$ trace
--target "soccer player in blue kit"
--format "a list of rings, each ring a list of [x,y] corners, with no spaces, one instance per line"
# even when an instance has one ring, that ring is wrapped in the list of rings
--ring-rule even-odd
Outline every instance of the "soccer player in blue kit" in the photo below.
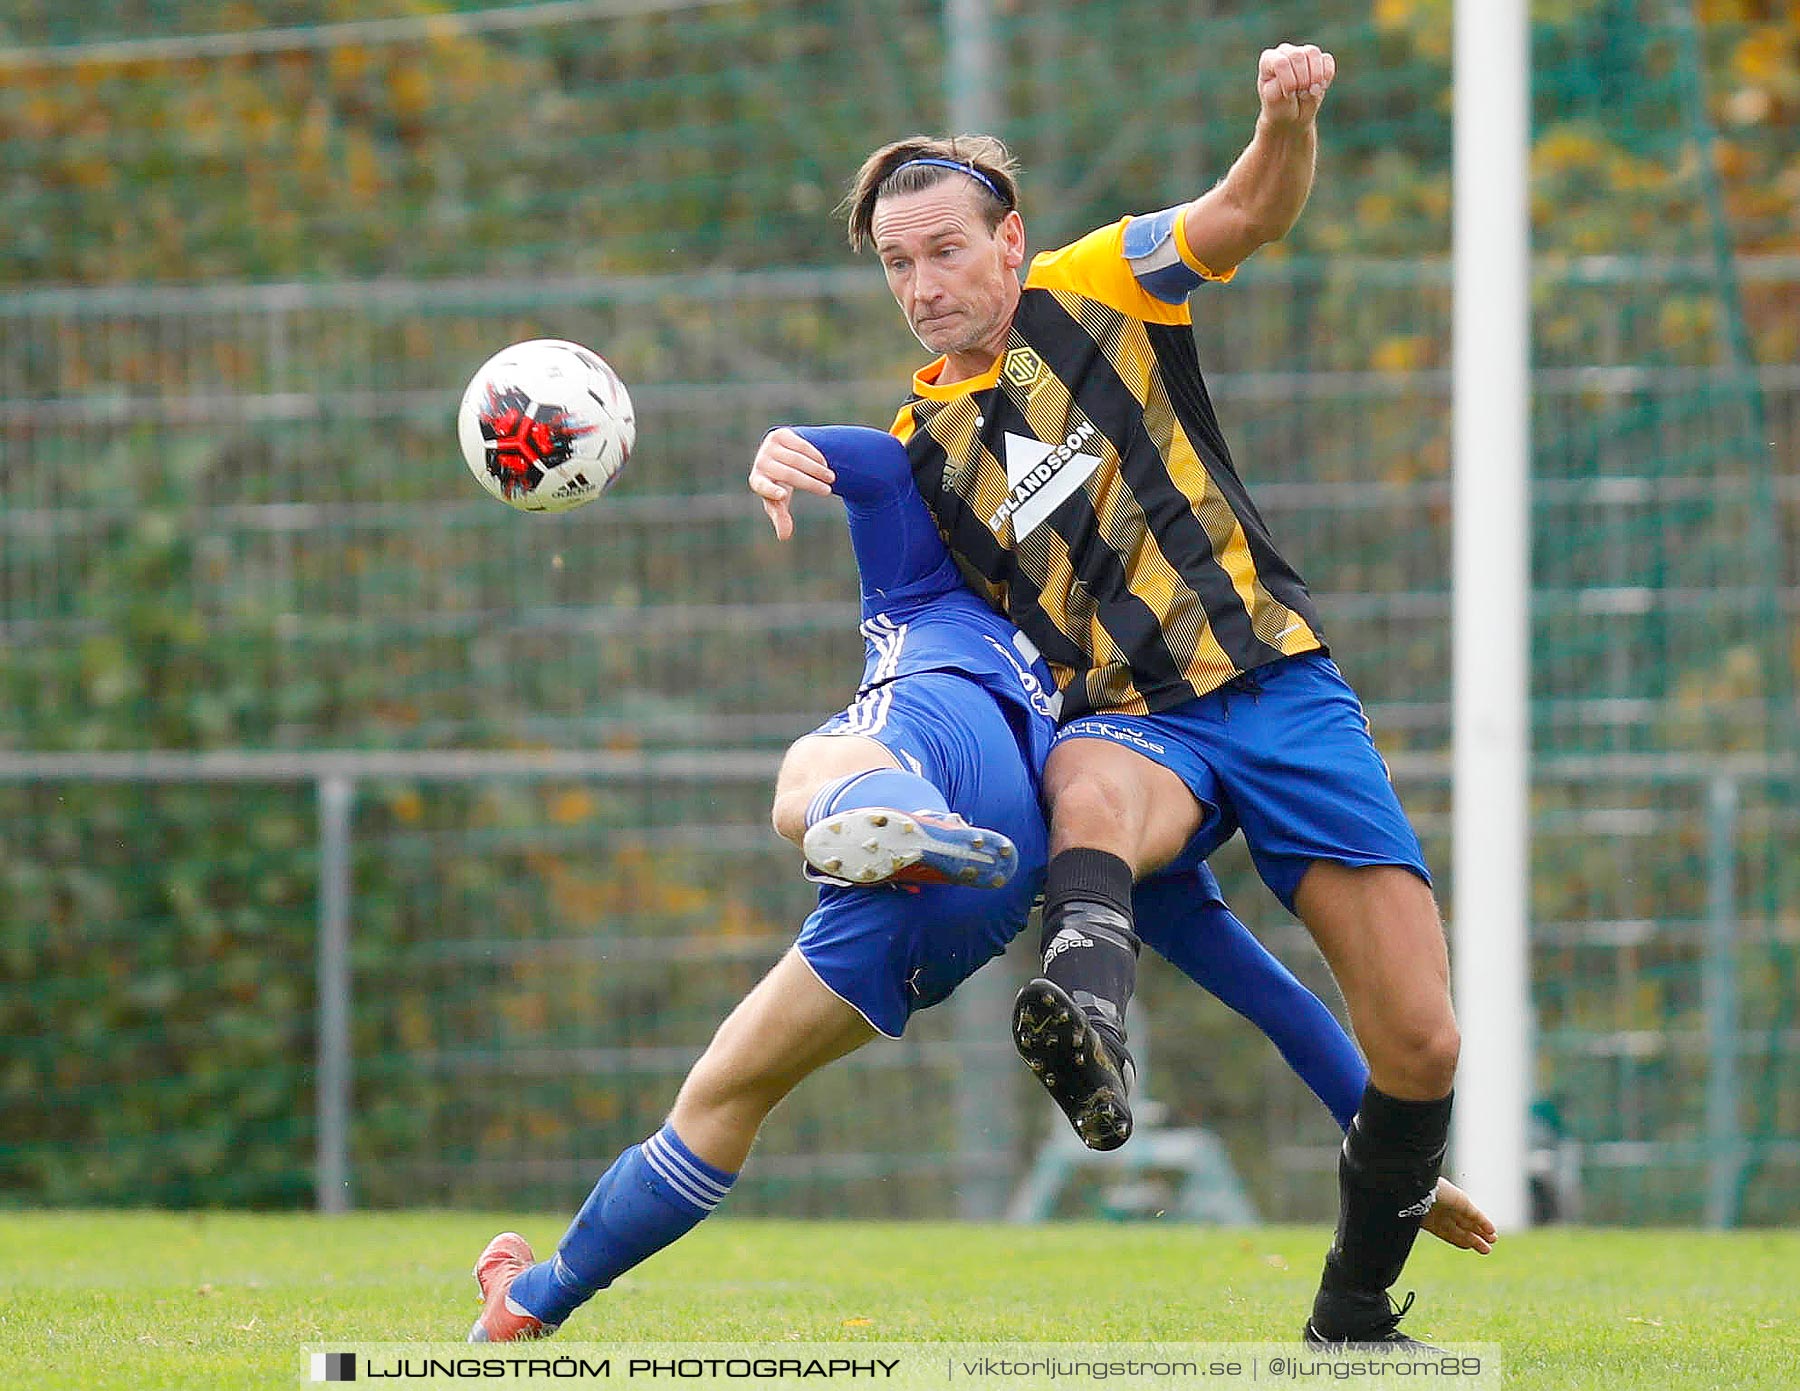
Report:
[[[536,1263],[525,1239],[508,1231],[490,1241],[475,1266],[483,1305],[471,1342],[544,1337],[612,1280],[698,1225],[730,1191],[765,1117],[805,1076],[881,1035],[898,1038],[912,1012],[940,1002],[1022,930],[1043,881],[1048,843],[1039,801],[1039,776],[1055,731],[1056,700],[1049,672],[1027,639],[964,584],[913,482],[905,450],[891,435],[852,426],[800,430],[831,462],[848,517],[861,580],[867,658],[862,686],[852,705],[790,748],[778,779],[772,817],[778,832],[800,845],[822,888],[796,943],[729,1016],[683,1083],[663,1129],[623,1152],[596,1185],[549,1260]],[[1203,864],[1141,885],[1144,939],[1197,981],[1260,1025],[1343,1125],[1350,1120],[1368,1074],[1331,1012],[1268,954],[1228,910]],[[1494,1229],[1474,1205],[1446,1183],[1432,1229],[1451,1244],[1485,1252]]]
[[[1180,204],[1119,217],[1062,246],[1029,254],[1016,161],[992,135],[904,136],[869,153],[842,204],[851,249],[872,251],[906,324],[935,360],[917,370],[890,429],[907,447],[915,481],[964,577],[1036,644],[1058,681],[1062,724],[1042,777],[1052,845],[1044,892],[1041,974],[1014,1001],[1013,1042],[1087,1145],[1106,1150],[1129,1139],[1131,1063],[1123,1024],[1138,961],[1133,885],[1178,863],[1195,864],[1240,832],[1265,886],[1305,925],[1331,969],[1371,1075],[1338,1160],[1339,1217],[1302,1334],[1310,1344],[1409,1346],[1392,1293],[1428,1213],[1448,1143],[1459,1044],[1446,940],[1428,868],[1355,691],[1337,665],[1308,586],[1249,495],[1258,459],[1228,446],[1194,341],[1194,316],[1223,313],[1218,285],[1295,225],[1314,186],[1323,104],[1338,74],[1334,56],[1313,44],[1278,43],[1258,56],[1256,131],[1219,181]],[[830,470],[803,439],[777,429],[760,445],[749,482],[780,537],[794,491],[826,492]],[[1176,106],[1167,113],[1171,140],[1189,117]]]

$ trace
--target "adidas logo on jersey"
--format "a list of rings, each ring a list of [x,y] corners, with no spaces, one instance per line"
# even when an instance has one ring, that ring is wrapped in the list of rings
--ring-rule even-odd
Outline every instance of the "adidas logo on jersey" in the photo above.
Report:
[[[1090,948],[1095,945],[1094,941],[1072,928],[1065,927],[1057,933],[1043,953],[1043,963],[1046,967],[1057,956],[1067,950],[1079,947]]]

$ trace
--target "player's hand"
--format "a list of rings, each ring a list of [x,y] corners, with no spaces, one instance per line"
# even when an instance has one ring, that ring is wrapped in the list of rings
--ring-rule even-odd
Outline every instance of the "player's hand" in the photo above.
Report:
[[[1335,77],[1335,60],[1333,55],[1312,44],[1300,45],[1284,43],[1263,51],[1259,59],[1258,86],[1263,120],[1276,124],[1299,125],[1315,120],[1325,94]]]
[[[829,496],[835,476],[821,451],[793,430],[783,427],[771,431],[759,445],[749,476],[749,488],[760,500],[779,540],[788,540],[794,531],[789,504],[794,489]]]

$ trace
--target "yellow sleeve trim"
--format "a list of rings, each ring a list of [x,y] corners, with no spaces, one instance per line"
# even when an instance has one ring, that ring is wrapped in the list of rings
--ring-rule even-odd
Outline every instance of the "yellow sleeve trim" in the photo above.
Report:
[[[1236,275],[1238,267],[1234,266],[1223,273],[1216,272],[1199,260],[1188,243],[1185,226],[1188,209],[1184,207],[1181,214],[1174,219],[1173,230],[1177,251],[1184,264],[1207,280],[1219,283],[1229,283]]]
[[[1160,324],[1186,324],[1192,321],[1186,302],[1172,305],[1149,294],[1138,282],[1124,254],[1124,229],[1130,218],[1121,218],[1118,222],[1099,228],[1065,247],[1040,254],[1032,262],[1024,288],[1074,292],[1137,319]]]

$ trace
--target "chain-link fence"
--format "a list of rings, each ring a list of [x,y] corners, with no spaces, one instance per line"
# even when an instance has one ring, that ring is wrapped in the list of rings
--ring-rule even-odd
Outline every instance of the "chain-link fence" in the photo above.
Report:
[[[15,5],[0,28],[0,200],[15,232],[0,265],[0,761],[1,1194],[22,1202],[310,1203],[337,1153],[359,1202],[567,1200],[615,1150],[652,1126],[722,1013],[791,938],[807,896],[766,825],[761,767],[850,693],[860,662],[851,561],[832,508],[807,509],[796,542],[776,544],[742,483],[756,438],[782,420],[887,422],[918,356],[871,267],[850,264],[828,209],[866,147],[943,119],[944,18],[935,4],[761,3],[402,8],[323,25],[309,7],[157,3],[99,15]],[[1769,191],[1800,175],[1787,141],[1792,24],[1596,0],[1547,8],[1536,24],[1532,946],[1541,1152],[1578,1159],[1585,1215],[1605,1220],[1792,1219],[1799,1145],[1793,700],[1800,459],[1800,227]],[[1449,869],[1448,5],[1042,4],[992,14],[1002,128],[1023,155],[1033,245],[1193,194],[1248,137],[1255,51],[1273,36],[1319,37],[1340,55],[1317,194],[1294,238],[1193,300],[1202,360],[1240,470],[1319,602],[1441,876]],[[740,1206],[788,1212],[933,1213],[1017,1175],[1048,1111],[1005,1055],[1003,987],[814,1083],[777,1117]],[[536,335],[588,341],[621,368],[641,414],[640,452],[604,502],[561,518],[518,517],[477,494],[454,455],[449,416],[464,380],[499,344]],[[1265,1213],[1315,1217],[1329,1210],[1330,1122],[1244,1025],[1153,964],[1144,968],[1157,1098],[1220,1132]],[[1229,849],[1220,868],[1244,916],[1330,999],[1318,957]],[[625,763],[430,777],[380,756],[456,759],[471,749],[504,758],[560,749]],[[321,750],[356,750],[341,851],[320,828]],[[321,882],[348,937],[338,972],[320,968]],[[161,771],[90,759],[150,749],[202,757]],[[351,1013],[338,1023],[317,982],[348,979]],[[206,756],[286,766],[228,780]],[[697,760],[717,776],[657,776],[656,758]]]

